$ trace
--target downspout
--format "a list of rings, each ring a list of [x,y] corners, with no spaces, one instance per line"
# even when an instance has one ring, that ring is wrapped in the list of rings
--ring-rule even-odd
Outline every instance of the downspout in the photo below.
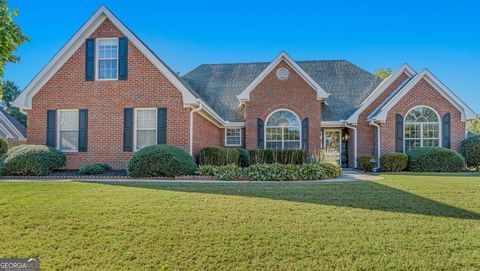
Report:
[[[380,125],[377,124],[373,121],[372,120],[369,124],[377,127],[377,167],[373,170],[377,170],[379,169],[381,165],[380,165],[381,147],[381,129]]]
[[[191,110],[190,112],[189,127],[190,125],[189,143],[189,151],[190,155],[193,155],[193,115],[194,113],[199,111],[203,108],[202,103],[199,103],[199,107],[196,108]]]
[[[353,126],[349,126],[347,122],[345,122],[345,127],[352,129],[354,132],[354,168],[357,168],[357,128]]]

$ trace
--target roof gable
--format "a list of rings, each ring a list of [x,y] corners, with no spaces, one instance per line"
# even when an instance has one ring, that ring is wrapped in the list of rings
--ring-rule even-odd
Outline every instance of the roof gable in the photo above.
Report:
[[[317,93],[317,100],[326,99],[329,95],[324,89],[303,70],[286,52],[282,51],[254,80],[236,97],[241,101],[249,101],[251,91],[263,81],[267,75],[271,73],[276,66],[282,61],[284,61],[296,72],[309,84],[310,84]]]
[[[32,98],[66,62],[83,44],[86,39],[107,19],[111,21],[129,40],[133,44],[137,47],[172,84],[182,93],[183,103],[188,104],[196,103],[197,98],[189,87],[132,32],[109,10],[105,6],[101,6],[82,26],[75,34],[57,53],[37,75],[33,79],[16,99],[14,100],[13,105],[22,109],[31,109],[32,103]]]
[[[393,83],[404,73],[411,79],[416,73],[408,64],[403,64],[400,68],[383,80],[367,98],[363,101],[358,109],[347,119],[347,123],[356,124],[361,113],[365,110]],[[393,93],[397,92],[395,90]]]
[[[421,73],[418,74],[413,78],[402,88],[398,91],[391,97],[387,98],[385,102],[376,110],[374,114],[369,117],[368,121],[372,121],[383,122],[385,121],[390,110],[396,104],[411,90],[423,79],[428,83],[439,93],[448,101],[458,109],[461,113],[462,121],[471,120],[477,118],[476,113],[471,109],[461,100],[445,85],[438,79],[428,70],[424,69]]]

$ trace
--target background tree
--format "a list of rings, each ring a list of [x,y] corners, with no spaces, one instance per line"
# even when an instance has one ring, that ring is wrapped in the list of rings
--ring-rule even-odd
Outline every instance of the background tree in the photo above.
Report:
[[[14,107],[11,106],[11,102],[19,95],[21,91],[20,89],[14,82],[10,81],[0,81],[0,88],[4,89],[3,90],[3,93],[2,100],[4,103],[5,108],[8,113],[9,113],[14,117],[21,123],[26,126],[26,115],[21,112],[18,108]]]
[[[467,122],[467,131],[469,131],[478,135],[480,135],[480,118],[477,118],[477,119],[470,121]]]
[[[20,27],[15,23],[13,19],[18,15],[18,10],[10,11],[7,4],[7,0],[0,0],[0,77],[3,77],[4,66],[8,63],[15,63],[19,61],[19,57],[12,54],[16,51],[18,46],[19,46],[30,39],[22,33]]]
[[[382,80],[386,79],[388,76],[392,74],[392,70],[389,68],[380,68],[376,70],[375,70],[374,74],[379,78]]]

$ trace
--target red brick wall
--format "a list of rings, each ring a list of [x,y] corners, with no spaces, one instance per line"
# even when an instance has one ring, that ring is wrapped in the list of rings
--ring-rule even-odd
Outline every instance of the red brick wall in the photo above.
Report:
[[[465,123],[461,121],[461,113],[447,100],[430,85],[426,80],[422,79],[419,83],[404,96],[388,113],[386,122],[381,124],[381,143],[382,147],[381,152],[383,153],[395,151],[395,117],[397,113],[401,114],[404,118],[413,107],[421,105],[429,106],[436,110],[441,119],[446,113],[451,113],[451,148],[456,150],[459,144],[465,137],[465,132],[466,128]]]
[[[201,149],[205,147],[220,146],[224,146],[224,129],[217,126],[199,114],[194,112],[193,133],[193,153],[195,157]]]
[[[85,81],[85,46],[80,47],[58,72],[51,78],[33,98],[33,107],[28,116],[28,144],[46,144],[46,118],[48,109],[80,109],[84,108],[89,109],[88,152],[82,153],[67,153],[67,168],[77,168],[85,163],[100,162],[105,162],[116,168],[121,168],[125,167],[127,159],[132,156],[132,152],[123,152],[123,109],[141,107],[166,107],[168,111],[167,130],[167,142],[178,146],[188,151],[189,147],[189,115],[190,109],[184,108],[181,94],[130,41],[128,47],[128,80],[110,81]],[[105,21],[91,36],[92,38],[103,37],[117,37],[122,35],[118,29],[109,21]]]
[[[376,127],[368,124],[367,117],[380,105],[382,101],[386,98],[396,89],[408,78],[407,74],[403,73],[373,102],[359,115],[357,125],[358,147],[358,157],[365,155],[375,156],[375,152],[376,146],[375,147],[376,137]]]
[[[316,92],[306,81],[289,66],[286,62],[282,61],[264,79],[250,94],[250,101],[245,103],[246,135],[246,149],[257,149],[257,117],[265,121],[269,114],[275,110],[284,108],[295,112],[302,121],[307,116],[309,119],[309,144],[310,152],[320,148],[321,109],[321,101],[317,100],[316,96]],[[287,80],[279,80],[276,76],[276,72],[279,67],[284,67],[288,69],[290,74]]]

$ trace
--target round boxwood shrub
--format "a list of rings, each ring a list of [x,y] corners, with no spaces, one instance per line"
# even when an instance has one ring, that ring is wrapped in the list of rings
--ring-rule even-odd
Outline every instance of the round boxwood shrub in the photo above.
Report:
[[[476,168],[477,170],[480,169],[480,136],[474,136],[466,138],[462,141],[459,147],[459,151],[460,153],[464,158],[467,166],[470,167]]]
[[[383,170],[389,172],[397,172],[402,171],[407,168],[408,164],[408,157],[405,153],[391,152],[393,153],[389,153],[383,154],[380,158],[380,164]]]
[[[243,148],[237,148],[237,149],[239,153],[239,165],[242,167],[248,167],[250,164],[250,155],[249,151]]]
[[[9,145],[6,139],[2,138],[0,138],[0,155],[2,155],[6,153],[8,151]]]
[[[84,165],[78,169],[80,174],[91,175],[96,175],[105,173],[111,170],[111,168],[108,164],[104,163],[93,163],[95,164],[90,164]]]
[[[65,166],[66,160],[64,153],[53,148],[42,145],[20,145],[9,149],[9,150],[4,157],[2,168],[2,173],[5,175],[26,175],[39,176],[48,175],[51,171]]]
[[[162,145],[153,145],[144,148],[135,153],[133,157],[129,159],[127,167],[128,175],[132,177],[170,177],[192,175],[196,172],[197,166],[192,156],[180,148],[170,145],[160,144]]]
[[[415,148],[407,153],[408,157],[408,167],[410,171],[417,172],[457,172],[461,171],[465,169],[465,162],[462,156],[457,152],[453,150],[440,147],[423,147],[419,148]]]
[[[375,166],[375,160],[373,156],[361,156],[357,158],[358,165],[358,169],[363,170],[367,172],[372,172]]]

